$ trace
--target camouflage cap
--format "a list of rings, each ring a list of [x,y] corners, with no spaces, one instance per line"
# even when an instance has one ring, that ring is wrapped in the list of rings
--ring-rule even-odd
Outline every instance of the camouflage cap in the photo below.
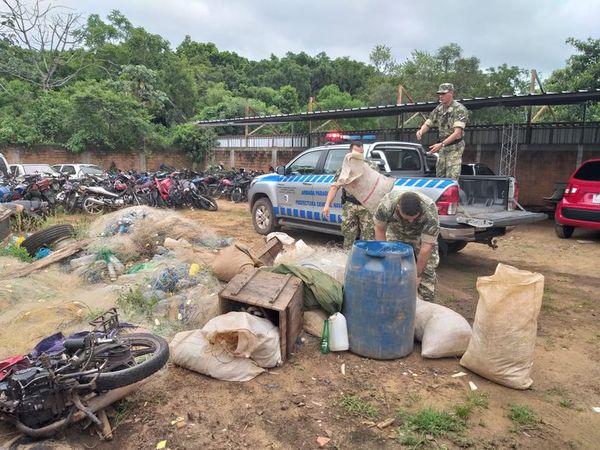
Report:
[[[444,94],[450,91],[454,91],[454,87],[452,83],[443,83],[441,84],[440,84],[438,89],[437,94]]]

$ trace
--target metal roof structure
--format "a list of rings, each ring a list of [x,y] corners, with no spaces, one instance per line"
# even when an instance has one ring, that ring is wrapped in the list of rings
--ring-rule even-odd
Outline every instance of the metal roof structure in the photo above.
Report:
[[[273,115],[197,121],[197,125],[203,127],[255,125],[306,121],[391,116],[395,116],[405,113],[428,112],[434,109],[438,102],[417,102],[404,104],[375,106],[357,108]],[[509,107],[566,105],[584,103],[590,101],[600,101],[600,89],[594,90],[583,90],[572,92],[546,93],[537,93],[521,95],[506,95],[495,97],[479,97],[458,100],[470,110],[475,110],[490,107]]]

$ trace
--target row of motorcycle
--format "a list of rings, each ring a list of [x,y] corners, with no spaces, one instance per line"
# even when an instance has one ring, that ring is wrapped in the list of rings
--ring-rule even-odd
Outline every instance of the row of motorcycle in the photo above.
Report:
[[[130,171],[107,174],[103,176],[89,175],[77,180],[70,179],[66,176],[52,177],[36,174],[14,179],[0,179],[0,201],[4,207],[34,215],[42,215],[60,206],[68,213],[82,212],[94,215],[99,215],[109,211],[136,205],[146,205],[164,208],[188,208],[215,211],[219,208],[216,199],[225,198],[237,202],[246,201],[251,180],[260,173],[233,170],[227,171],[219,167],[203,174],[187,170],[179,171],[151,173]]]

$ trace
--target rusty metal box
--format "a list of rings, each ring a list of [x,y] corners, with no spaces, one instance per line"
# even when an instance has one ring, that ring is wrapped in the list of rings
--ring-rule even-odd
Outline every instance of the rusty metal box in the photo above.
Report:
[[[279,329],[281,352],[282,360],[289,358],[295,347],[295,342],[303,327],[303,284],[300,279],[291,275],[276,274],[257,269],[253,271],[245,271],[235,276],[219,294],[219,306],[221,314],[233,311],[239,311],[250,305],[255,307],[263,313],[265,317],[272,321]]]

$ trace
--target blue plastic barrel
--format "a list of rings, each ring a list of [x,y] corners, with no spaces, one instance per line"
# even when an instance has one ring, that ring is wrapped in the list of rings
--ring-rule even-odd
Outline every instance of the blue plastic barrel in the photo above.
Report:
[[[345,274],[343,313],[347,321],[350,351],[361,356],[377,359],[393,359],[403,357],[411,353],[413,349],[416,300],[416,267],[413,248],[403,243],[379,241],[356,241],[349,256]]]

